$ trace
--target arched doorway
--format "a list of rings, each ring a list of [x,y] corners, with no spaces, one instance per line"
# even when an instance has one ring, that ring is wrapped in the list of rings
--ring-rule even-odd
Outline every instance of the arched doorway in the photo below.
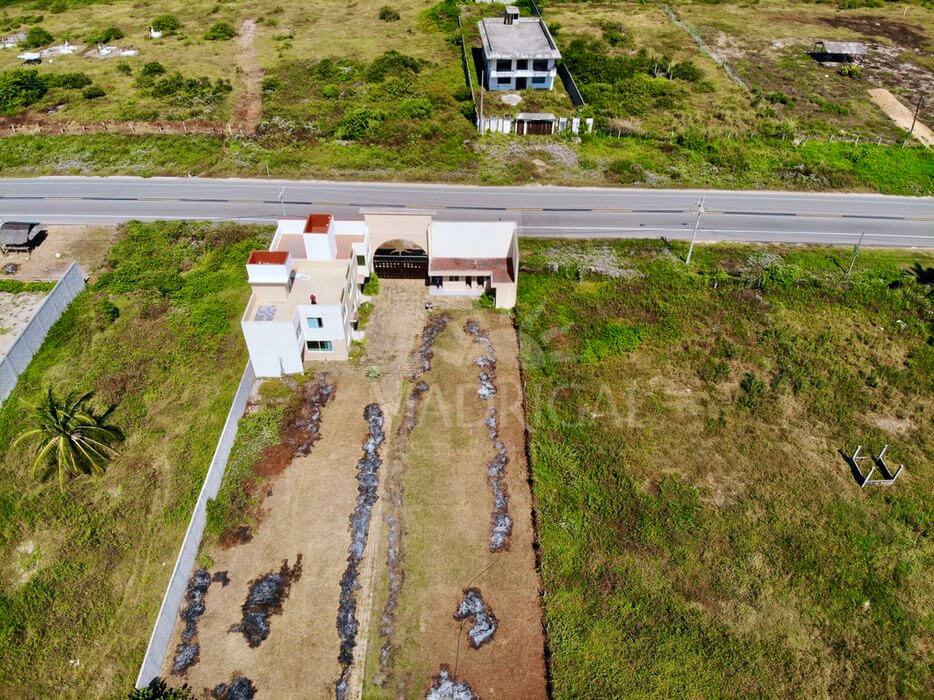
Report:
[[[381,278],[400,279],[423,279],[427,277],[429,260],[426,251],[420,246],[410,241],[398,239],[385,242],[374,252],[373,265],[376,275]]]

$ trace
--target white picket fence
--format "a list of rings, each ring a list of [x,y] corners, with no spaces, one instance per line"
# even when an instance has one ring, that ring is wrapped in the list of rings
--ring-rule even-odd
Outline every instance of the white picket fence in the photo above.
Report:
[[[528,132],[528,122],[509,117],[484,117],[478,120],[478,129],[481,134],[490,133],[515,134],[522,135]],[[568,132],[572,134],[589,133],[593,132],[594,118],[581,119],[576,117],[572,118],[559,117],[552,124],[552,134],[556,134]]]
[[[55,324],[72,301],[85,287],[84,275],[77,263],[72,263],[40,306],[21,334],[15,341],[9,352],[0,361],[0,405],[7,398],[16,386],[19,376],[23,373],[42,344],[50,328]]]
[[[248,361],[235,394],[202,487],[197,500],[158,614],[136,682],[136,688],[146,687],[153,678],[160,675],[162,664],[168,652],[173,633],[184,598],[188,580],[194,568],[206,522],[206,503],[217,496],[237,433],[239,420],[243,416],[256,378],[252,366]]]

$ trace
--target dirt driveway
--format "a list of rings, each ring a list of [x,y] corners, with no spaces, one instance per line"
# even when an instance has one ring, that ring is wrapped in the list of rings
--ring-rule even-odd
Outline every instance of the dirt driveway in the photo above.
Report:
[[[81,226],[52,225],[42,227],[47,233],[37,248],[29,254],[21,253],[0,254],[0,269],[9,262],[19,266],[17,271],[10,275],[2,275],[8,279],[35,280],[57,280],[66,270],[73,260],[77,260],[85,274],[93,274],[103,263],[108,249],[115,240],[117,228],[108,226]]]
[[[510,316],[494,312],[452,311],[446,329],[437,338],[431,370],[424,375],[430,387],[424,396],[402,460],[404,472],[404,577],[393,634],[396,653],[388,679],[381,679],[376,651],[380,635],[376,622],[371,627],[364,697],[422,697],[444,663],[455,679],[467,682],[474,693],[484,698],[546,698],[544,643],[539,596],[540,582],[535,565],[530,493],[525,455],[524,422],[516,337]],[[505,476],[512,527],[509,550],[491,553],[491,517],[495,507],[487,468],[496,453],[487,424],[491,407],[497,410],[499,437],[508,454]],[[478,588],[499,624],[491,641],[473,649],[467,636],[474,619],[457,620],[453,617],[468,588]],[[478,358],[484,349],[463,330],[466,319],[475,318],[488,333],[496,352],[496,398],[486,401],[478,397]]]

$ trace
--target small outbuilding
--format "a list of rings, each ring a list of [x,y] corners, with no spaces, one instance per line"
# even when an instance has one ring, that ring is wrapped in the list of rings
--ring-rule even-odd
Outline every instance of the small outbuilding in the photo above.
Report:
[[[9,252],[29,252],[37,243],[37,238],[40,231],[39,223],[9,221],[0,224],[0,252],[5,254]]]
[[[820,40],[815,43],[811,56],[816,60],[823,63],[852,63],[867,53],[868,50],[865,44],[857,42],[845,42]]]

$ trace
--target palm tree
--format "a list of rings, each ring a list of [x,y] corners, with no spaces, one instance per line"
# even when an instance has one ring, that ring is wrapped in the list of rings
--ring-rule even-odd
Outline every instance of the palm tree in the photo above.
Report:
[[[923,267],[920,262],[915,262],[913,266],[908,270],[908,274],[914,277],[918,284],[930,287],[934,286],[934,267]],[[934,296],[934,287],[926,293],[929,296]]]
[[[11,447],[28,440],[38,439],[33,466],[34,473],[45,479],[56,472],[60,489],[67,478],[83,475],[99,475],[103,473],[107,462],[119,453],[111,445],[123,440],[123,434],[118,428],[107,423],[114,406],[98,415],[89,404],[93,396],[93,391],[84,393],[72,392],[62,399],[56,398],[50,385],[47,392],[34,411],[34,426],[18,436]]]

